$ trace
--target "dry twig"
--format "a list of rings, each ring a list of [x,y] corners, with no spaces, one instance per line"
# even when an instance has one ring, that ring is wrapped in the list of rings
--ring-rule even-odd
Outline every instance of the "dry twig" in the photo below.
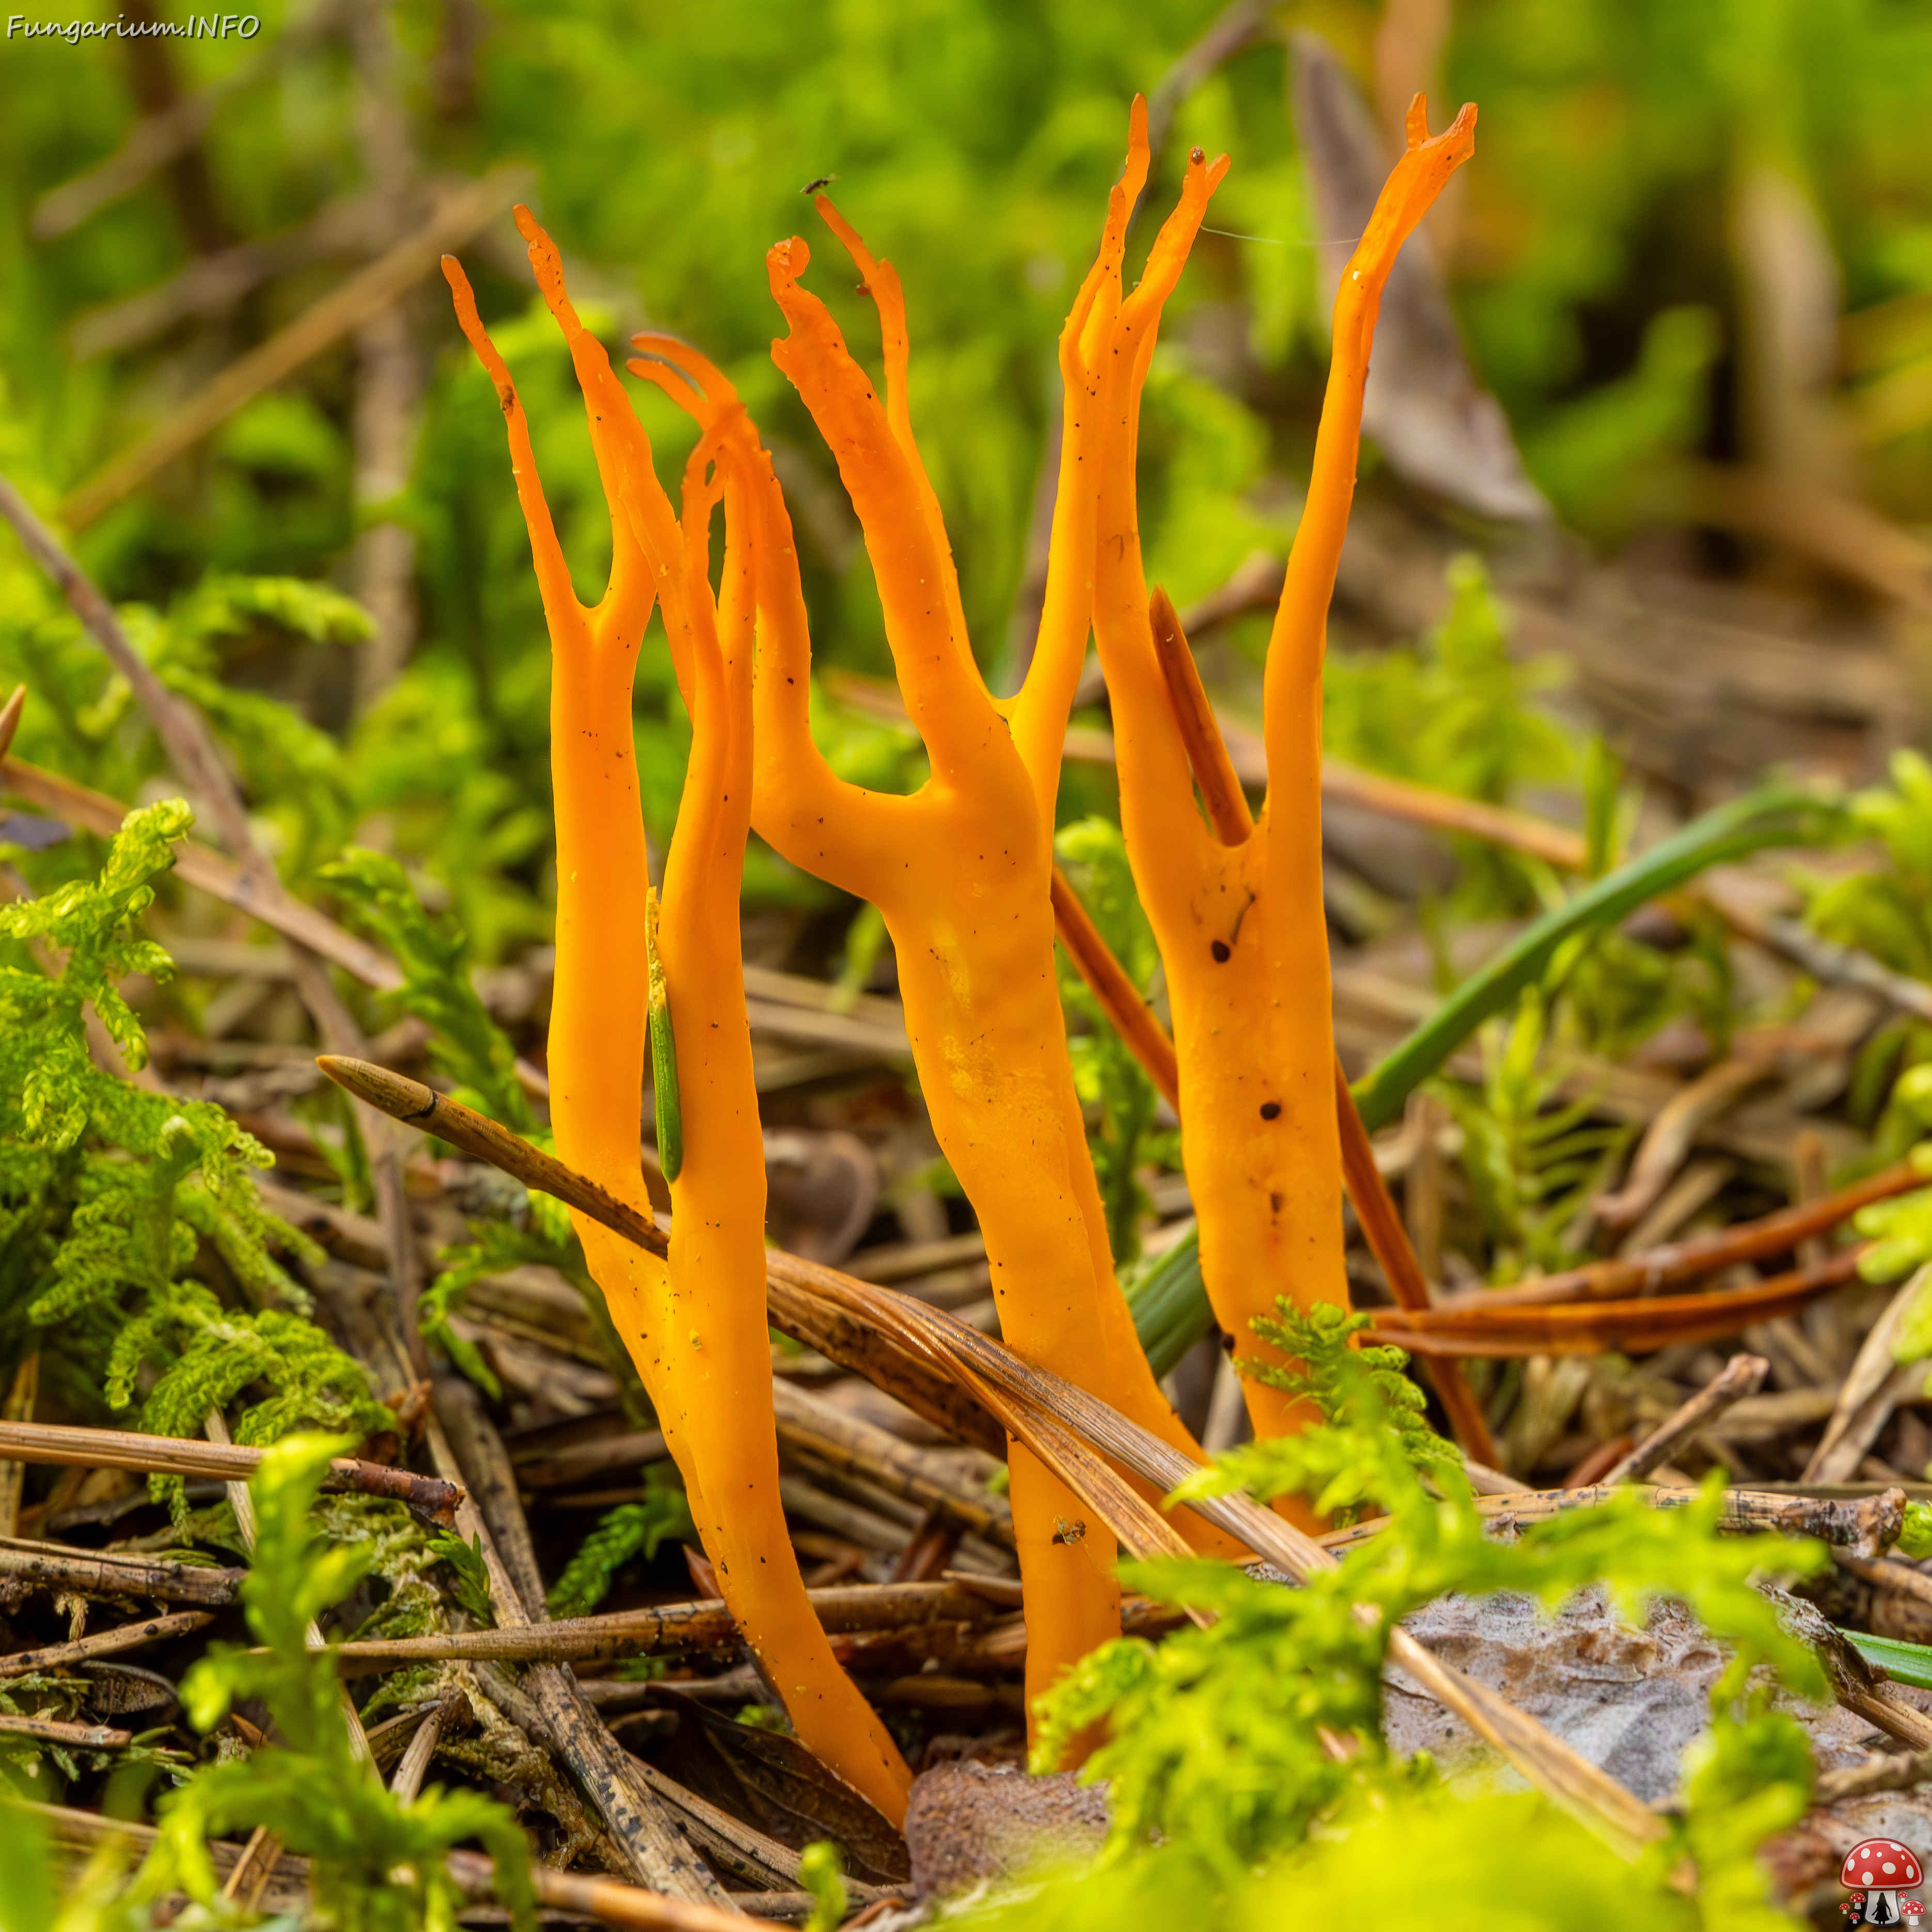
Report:
[[[220,1607],[237,1601],[239,1584],[247,1574],[244,1570],[80,1551],[54,1544],[8,1539],[0,1541],[0,1575],[33,1584],[100,1596],[117,1596]]]
[[[1768,1372],[1769,1364],[1760,1357],[1742,1354],[1732,1357],[1723,1370],[1607,1471],[1600,1480],[1604,1487],[1641,1481],[1685,1442],[1734,1405],[1758,1391]]]
[[[190,1610],[95,1631],[71,1642],[0,1655],[0,1678],[66,1671],[79,1664],[111,1656],[202,1629],[214,1620],[212,1612]]]
[[[119,1468],[246,1483],[267,1453],[259,1448],[69,1426],[0,1421],[0,1456],[15,1462]],[[326,1492],[362,1493],[404,1502],[418,1520],[434,1528],[448,1528],[463,1494],[460,1486],[404,1469],[349,1458],[332,1460],[322,1486]]]
[[[490,1630],[346,1642],[328,1647],[345,1675],[381,1671],[428,1661],[462,1660],[502,1663],[604,1664],[634,1656],[696,1652],[734,1647],[742,1640],[722,1600],[714,1598]],[[935,1625],[983,1621],[994,1612],[988,1599],[966,1585],[924,1582],[835,1586],[807,1593],[824,1629],[830,1634],[915,1630]]]
[[[1862,1207],[1925,1186],[1927,1178],[1903,1160],[1820,1200],[1799,1203],[1760,1218],[1628,1256],[1595,1262],[1508,1288],[1474,1289],[1444,1298],[1437,1312],[1445,1313],[1470,1308],[1507,1309],[1652,1294],[1749,1262],[1792,1252],[1804,1240],[1830,1232],[1849,1220]]]

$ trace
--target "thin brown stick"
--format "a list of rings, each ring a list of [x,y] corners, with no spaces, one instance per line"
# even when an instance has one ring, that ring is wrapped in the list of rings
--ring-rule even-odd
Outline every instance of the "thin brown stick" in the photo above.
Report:
[[[0,1421],[0,1456],[18,1463],[68,1465],[87,1468],[112,1468],[246,1482],[267,1453],[259,1448],[60,1425]],[[404,1502],[418,1519],[432,1527],[449,1528],[464,1492],[459,1486],[411,1472],[352,1459],[332,1460],[322,1486],[326,1492],[366,1494]]]
[[[113,459],[68,497],[59,512],[68,528],[79,531],[140,486],[254,397],[288,376],[317,353],[383,308],[512,203],[528,183],[527,170],[509,167],[449,192],[424,223],[294,321],[230,365],[214,380],[176,406],[141,442]]]
[[[0,1733],[19,1736],[75,1748],[110,1749],[123,1748],[132,1742],[133,1732],[124,1730],[0,1713]]]
[[[0,515],[14,530],[31,557],[58,588],[73,611],[128,686],[152,723],[178,778],[213,819],[220,838],[240,859],[260,862],[242,804],[203,722],[194,709],[166,689],[146,658],[134,648],[112,604],[8,478],[0,476]]]
[[[0,706],[0,760],[4,760],[10,750],[22,714],[27,693],[26,686],[21,685],[16,688],[3,706]]]
[[[1150,611],[1153,640],[1173,718],[1200,791],[1210,824],[1220,843],[1229,847],[1243,844],[1254,830],[1252,816],[1179,619],[1164,589],[1156,585],[1150,594]]]
[[[1932,1578],[1909,1564],[1892,1559],[1868,1559],[1834,1550],[1834,1558],[1839,1567],[1880,1591],[1912,1598],[1922,1604],[1932,1606]]]
[[[1718,1340],[1737,1334],[1756,1323],[1794,1312],[1817,1297],[1852,1280],[1868,1244],[1841,1251],[1817,1268],[1792,1270],[1742,1288],[1611,1302],[1580,1301],[1565,1305],[1507,1306],[1494,1310],[1462,1305],[1418,1312],[1396,1309],[1372,1311],[1376,1334],[1416,1354],[1432,1356],[1514,1357],[1533,1354],[1654,1352],[1677,1342]]]
[[[634,1473],[644,1465],[662,1460],[668,1448],[661,1430],[628,1432],[552,1450],[520,1462],[512,1457],[519,1486],[525,1491],[560,1489],[577,1483],[586,1478],[622,1468]]]
[[[1408,1309],[1426,1309],[1432,1304],[1429,1287],[1404,1224],[1375,1159],[1372,1144],[1359,1112],[1339,1056],[1334,1064],[1345,1189],[1398,1306]],[[1422,1364],[1441,1400],[1453,1435],[1468,1457],[1484,1465],[1493,1466],[1497,1456],[1483,1408],[1459,1360],[1438,1358]]]
[[[10,1426],[28,1426],[38,1392],[40,1359],[38,1348],[32,1348],[20,1358],[5,1401],[0,1432]],[[17,1534],[25,1472],[21,1461],[0,1460],[0,1538]],[[4,728],[4,718],[0,716],[0,728]]]
[[[1914,1753],[1876,1754],[1863,1764],[1820,1774],[1814,1784],[1812,1802],[1815,1808],[1828,1806],[1856,1797],[1911,1789],[1932,1780],[1932,1749]]]
[[[0,1656],[0,1678],[62,1671],[82,1663],[117,1654],[203,1628],[214,1620],[212,1612],[192,1610],[142,1620],[94,1632],[74,1641]]]
[[[1082,979],[1163,1099],[1178,1113],[1180,1103],[1177,1055],[1173,1041],[1113,955],[1061,869],[1055,864],[1051,873],[1050,893],[1057,935]]]
[[[720,1599],[704,1600],[511,1628],[342,1642],[328,1648],[344,1674],[363,1674],[430,1661],[546,1662],[589,1665],[638,1656],[704,1652],[737,1646],[742,1637]],[[937,1624],[985,1621],[996,1606],[970,1588],[946,1582],[836,1586],[807,1593],[827,1634],[911,1630]]]
[[[1468,837],[1544,860],[1559,869],[1580,872],[1588,862],[1587,843],[1582,836],[1565,827],[1522,812],[1372,772],[1324,754],[1322,776],[1323,797],[1413,824]]]
[[[1493,1310],[1653,1294],[1744,1263],[1790,1252],[1807,1238],[1831,1232],[1864,1206],[1929,1184],[1910,1162],[1900,1162],[1820,1201],[1803,1202],[1715,1233],[1670,1244],[1635,1255],[1595,1262],[1510,1288],[1474,1289],[1446,1298],[1438,1306],[1439,1315],[1475,1307]]]
[[[425,1085],[362,1060],[324,1054],[316,1063],[336,1083],[404,1124],[438,1136],[576,1208],[635,1244],[662,1256],[668,1254],[668,1239],[662,1228],[590,1180],[481,1114],[439,1095]],[[879,1335],[822,1310],[809,1332],[796,1337],[840,1364],[878,1382],[927,1420],[955,1438],[999,1455],[1005,1451],[1004,1432],[983,1408],[928,1364],[892,1349]]]
[[[748,1920],[736,1911],[625,1885],[612,1880],[556,1871],[533,1862],[530,1874],[538,1904],[632,1932],[745,1932]],[[494,1862],[482,1854],[458,1851],[448,1856],[448,1868],[460,1884],[474,1893],[494,1889],[495,1876]]]
[[[92,1595],[131,1597],[212,1606],[224,1606],[235,1602],[246,1570],[127,1556],[110,1556],[14,1539],[0,1544],[0,1576],[13,1577],[27,1583],[74,1591]]]
[[[1723,1370],[1608,1470],[1600,1479],[1604,1487],[1642,1481],[1685,1442],[1737,1402],[1758,1392],[1769,1371],[1769,1363],[1761,1357],[1742,1353],[1732,1357]]]
[[[372,1064],[345,1055],[318,1055],[316,1064],[331,1080],[406,1126],[444,1140],[562,1201],[638,1245],[662,1256],[669,1254],[668,1238],[656,1223],[556,1159],[537,1149],[489,1118],[439,1094],[424,1084]]]
[[[387,955],[352,934],[326,915],[291,896],[262,891],[260,883],[213,849],[190,838],[175,848],[176,874],[188,884],[248,914],[380,991],[394,991],[403,983],[400,970]],[[62,776],[16,758],[0,758],[0,781],[7,792],[60,818],[64,822],[106,838],[118,832],[130,808]]]
[[[1906,1502],[1904,1491],[1895,1487],[1858,1498],[1789,1495],[1777,1492],[1731,1488],[1724,1491],[1719,1526],[1726,1531],[1816,1538],[1835,1548],[1872,1553],[1890,1546],[1901,1528]],[[1521,1527],[1580,1508],[1596,1507],[1628,1490],[1600,1484],[1571,1490],[1513,1491],[1504,1495],[1478,1497],[1477,1506],[1498,1535],[1514,1535]],[[1379,1533],[1386,1521],[1374,1519],[1326,1535],[1320,1540],[1331,1550],[1345,1551]],[[1700,1488],[1657,1486],[1643,1491],[1646,1504],[1658,1508],[1687,1508],[1702,1497]]]

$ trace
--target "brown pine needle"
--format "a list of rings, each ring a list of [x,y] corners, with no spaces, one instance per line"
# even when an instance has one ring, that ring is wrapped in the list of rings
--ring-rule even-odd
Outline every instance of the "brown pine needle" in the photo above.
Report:
[[[475,1111],[440,1096],[427,1085],[368,1062],[343,1056],[323,1055],[316,1063],[335,1083],[394,1119],[441,1138],[577,1210],[634,1244],[662,1256],[669,1252],[668,1238],[660,1227],[589,1180]],[[1005,1453],[1005,1432],[981,1404],[928,1363],[892,1346],[884,1336],[819,1306],[789,1299],[784,1270],[789,1265],[810,1266],[774,1250],[766,1257],[773,1324],[831,1360],[881,1385],[948,1436],[998,1456]]]
[[[1221,844],[1230,846],[1242,844],[1253,830],[1254,820],[1178,615],[1164,589],[1156,586],[1150,594],[1150,611],[1153,639],[1173,716],[1211,825]]]
[[[1162,1097],[1179,1113],[1178,1059],[1173,1041],[1114,956],[1059,866],[1053,866],[1049,890],[1057,935],[1082,980]]]
[[[1815,1268],[1798,1269],[1739,1289],[1608,1302],[1581,1301],[1552,1305],[1456,1306],[1420,1312],[1378,1309],[1372,1316],[1377,1334],[1414,1353],[1425,1355],[1498,1357],[1607,1352],[1653,1352],[1675,1343],[1716,1340],[1736,1335],[1752,1324],[1795,1312],[1820,1295],[1853,1279],[1867,1244],[1840,1251]]]
[[[1929,1184],[1910,1162],[1900,1162],[1832,1195],[1777,1210],[1756,1220],[1742,1222],[1715,1233],[1696,1235],[1632,1256],[1594,1262],[1510,1288],[1473,1289],[1445,1298],[1436,1311],[1438,1316],[1477,1309],[1499,1310],[1648,1295],[1727,1270],[1735,1264],[1792,1252],[1802,1242],[1839,1226],[1863,1207]]]

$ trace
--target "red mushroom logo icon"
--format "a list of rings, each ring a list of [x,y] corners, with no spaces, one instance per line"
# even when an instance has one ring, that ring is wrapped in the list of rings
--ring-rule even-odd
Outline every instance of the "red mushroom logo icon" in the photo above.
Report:
[[[1846,1856],[1841,1869],[1840,1882],[1845,1887],[1864,1892],[1862,1924],[1895,1927],[1903,1923],[1898,1894],[1902,1890],[1916,1891],[1924,1880],[1921,1862],[1911,1850],[1897,1841],[1880,1838],[1860,1841]]]

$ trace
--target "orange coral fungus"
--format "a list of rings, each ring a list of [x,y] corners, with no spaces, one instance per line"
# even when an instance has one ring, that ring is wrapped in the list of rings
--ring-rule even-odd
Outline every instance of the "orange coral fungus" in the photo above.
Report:
[[[1251,1322],[1286,1294],[1298,1304],[1346,1304],[1327,932],[1322,902],[1322,657],[1362,430],[1362,392],[1382,288],[1402,243],[1473,146],[1476,110],[1464,107],[1448,133],[1430,140],[1420,96],[1408,112],[1408,147],[1386,183],[1335,298],[1335,341],[1312,478],[1268,653],[1264,705],[1270,794],[1257,822],[1226,785],[1204,784],[1217,808],[1208,820],[1194,808],[1194,773],[1174,704],[1191,685],[1162,659],[1187,650],[1164,598],[1150,606],[1141,565],[1133,472],[1138,410],[1165,290],[1142,286],[1120,310],[1106,413],[1114,434],[1107,454],[1096,562],[1096,631],[1111,695],[1128,857],[1165,962],[1180,1072],[1188,1185],[1199,1216],[1202,1276],[1221,1326],[1247,1346]],[[1280,1434],[1301,1421],[1276,1390],[1250,1379],[1246,1392],[1256,1432]]]
[[[1052,958],[1051,842],[1060,745],[1090,623],[1104,369],[1096,357],[1112,329],[1128,214],[1144,179],[1144,141],[1113,194],[1101,250],[1063,332],[1064,451],[1040,635],[1024,690],[1007,701],[992,698],[974,662],[945,529],[913,435],[906,395],[908,340],[901,285],[822,196],[817,205],[857,266],[880,318],[886,380],[883,406],[822,303],[800,285],[809,255],[802,240],[780,242],[767,256],[771,287],[790,329],[772,350],[831,447],[864,530],[902,694],[930,757],[931,780],[911,798],[867,793],[837,778],[813,743],[808,727],[809,641],[785,506],[761,467],[755,825],[788,860],[878,905],[890,932],[921,1084],[940,1146],[980,1217],[1007,1344],[1087,1388],[1190,1454],[1195,1446],[1157,1389],[1118,1286],[1066,1047]],[[1112,1538],[1042,1464],[1013,1444],[1011,1493],[1025,1592],[1028,1692],[1036,1693],[1119,1627]],[[1178,223],[1191,236],[1222,170],[1197,157],[1189,169]],[[1207,1547],[1232,1549],[1218,1534],[1190,1523]]]
[[[1264,716],[1270,788],[1259,819],[1250,822],[1238,789],[1203,786],[1220,805],[1210,822],[1193,805],[1194,773],[1173,706],[1187,681],[1163,673],[1162,654],[1186,651],[1167,606],[1152,622],[1137,530],[1134,457],[1139,396],[1170,278],[1148,272],[1114,322],[1104,415],[1111,430],[1096,550],[1096,630],[1112,700],[1126,838],[1138,889],[1160,944],[1174,1016],[1187,1177],[1198,1217],[1203,1276],[1221,1327],[1261,1356],[1248,1324],[1285,1294],[1300,1306],[1347,1303],[1328,944],[1322,890],[1320,687],[1327,614],[1354,487],[1369,352],[1382,286],[1403,242],[1472,146],[1475,109],[1466,106],[1444,135],[1430,139],[1420,96],[1408,115],[1408,142],[1343,276],[1336,300],[1331,365],[1306,504],[1294,544],[1266,664]],[[1245,1391],[1257,1433],[1279,1434],[1300,1423],[1279,1393],[1250,1379]]]
[[[590,1265],[656,1406],[724,1597],[804,1742],[892,1819],[902,1819],[910,1774],[884,1729],[834,1659],[796,1568],[780,1499],[765,1306],[764,1172],[739,946],[738,896],[749,815],[754,602],[746,479],[717,437],[703,439],[686,469],[681,522],[657,482],[646,436],[600,346],[584,330],[567,296],[556,249],[526,210],[517,211],[541,290],[570,347],[613,524],[613,572],[602,602],[587,610],[577,600],[536,470],[526,420],[507,370],[484,333],[462,270],[445,258],[460,322],[498,389],[553,646],[552,765],[556,796],[559,890],[555,995],[549,1047],[553,1122],[561,1157],[648,1217],[638,1155],[647,992],[645,850],[631,724],[634,666],[654,597],[660,604],[694,737],[676,832],[667,857],[658,945],[676,1045],[685,1153],[672,1192],[676,1228],[668,1265],[575,1215]],[[728,523],[722,596],[714,603],[708,576],[710,521],[722,494]]]

